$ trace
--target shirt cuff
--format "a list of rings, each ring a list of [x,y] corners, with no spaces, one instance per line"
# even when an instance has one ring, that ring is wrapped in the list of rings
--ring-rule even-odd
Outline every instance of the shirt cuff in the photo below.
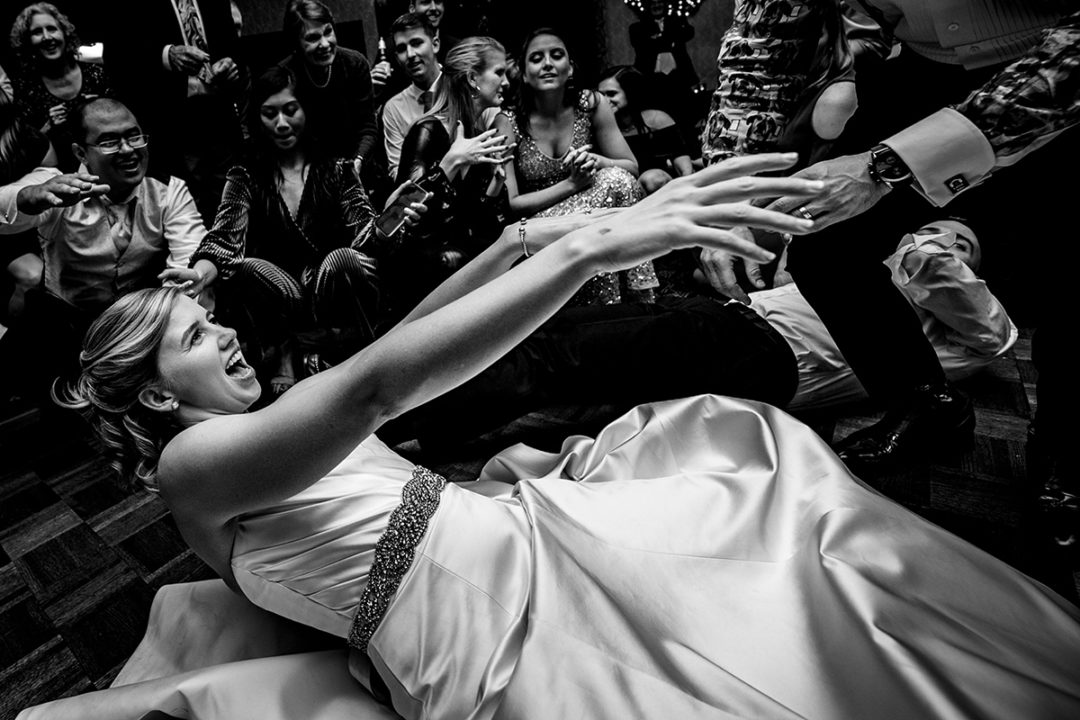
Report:
[[[916,181],[915,189],[934,205],[940,207],[945,205],[957,195],[981,182],[994,167],[995,159],[993,148],[978,128],[960,113],[950,108],[944,108],[883,141],[896,152],[912,172]]]
[[[17,205],[17,196],[21,187],[11,186],[7,186],[0,190],[0,224],[7,225],[14,224],[19,217],[19,213]]]
[[[162,65],[165,71],[168,72],[172,71],[171,63],[169,59],[169,51],[174,46],[171,44],[164,46],[162,52],[161,57],[162,61]]]

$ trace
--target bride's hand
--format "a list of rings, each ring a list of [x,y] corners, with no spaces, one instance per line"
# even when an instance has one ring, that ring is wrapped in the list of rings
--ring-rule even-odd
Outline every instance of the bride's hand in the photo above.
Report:
[[[599,269],[612,271],[629,268],[675,249],[691,247],[718,248],[753,262],[768,263],[776,256],[729,229],[740,226],[750,226],[780,232],[804,234],[813,227],[812,221],[752,206],[748,201],[783,196],[809,198],[821,193],[824,187],[821,182],[785,177],[755,177],[759,173],[783,170],[798,160],[795,154],[770,153],[734,158],[673,181],[638,203],[567,236],[579,238],[585,251],[593,254],[600,264]]]

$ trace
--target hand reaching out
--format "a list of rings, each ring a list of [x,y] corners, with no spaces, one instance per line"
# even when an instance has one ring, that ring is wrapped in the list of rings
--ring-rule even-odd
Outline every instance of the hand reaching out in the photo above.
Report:
[[[735,272],[735,262],[743,262],[747,279],[757,289],[765,289],[765,284],[762,274],[762,266],[759,262],[748,259],[741,259],[730,251],[719,248],[702,248],[699,258],[699,263],[705,278],[713,289],[743,304],[749,304],[750,300],[749,295],[738,283]],[[754,243],[754,236],[747,227],[736,227],[731,229],[732,234],[747,242]]]
[[[815,230],[823,229],[833,224],[860,214],[874,205],[891,190],[888,186],[874,181],[869,175],[868,168],[869,152],[857,155],[844,156],[819,162],[795,173],[791,177],[824,182],[826,190],[811,202],[806,202],[803,198],[788,196],[781,197],[768,205],[767,209],[789,214],[803,207],[815,218]]]
[[[111,188],[106,184],[98,183],[98,176],[83,172],[78,172],[57,176],[41,184],[24,187],[18,192],[17,203],[19,211],[32,215],[40,214],[52,208],[71,206],[87,198],[106,194]]]
[[[708,250],[719,250],[758,263],[769,263],[775,256],[758,246],[741,231],[731,231],[737,227],[755,227],[779,232],[806,233],[815,225],[812,221],[753,206],[751,200],[785,195],[797,198],[803,203],[818,201],[825,184],[793,177],[755,177],[759,173],[782,170],[791,166],[798,158],[793,154],[772,153],[734,158],[673,181],[640,202],[577,232],[589,234],[587,240],[603,257],[600,269],[612,271],[629,268],[674,249],[698,246]]]
[[[459,122],[456,131],[456,137],[441,163],[448,176],[453,179],[462,168],[479,164],[501,164],[506,161],[502,154],[511,147],[506,143],[506,137],[499,134],[497,130],[493,128],[471,138],[466,138],[463,124]]]

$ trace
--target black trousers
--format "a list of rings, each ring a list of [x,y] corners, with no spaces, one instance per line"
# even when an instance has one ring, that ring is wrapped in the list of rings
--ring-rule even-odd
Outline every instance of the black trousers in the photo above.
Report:
[[[916,386],[945,380],[940,365],[911,308],[893,284],[881,261],[892,251],[903,234],[932,219],[955,213],[968,218],[983,247],[983,274],[1020,324],[1036,324],[1035,359],[1038,372],[1038,424],[1062,443],[1077,429],[1072,413],[1080,399],[1080,389],[1065,348],[1075,321],[1068,296],[1077,254],[1075,211],[1077,200],[1075,181],[1066,179],[1080,156],[1080,134],[1075,127],[942,208],[935,208],[911,190],[894,191],[866,213],[796,241],[790,247],[789,268],[803,293],[820,315],[870,396],[886,403],[897,403]],[[897,59],[884,63],[874,78],[859,78],[860,108],[841,140],[840,154],[860,152],[941,107],[959,102],[972,90],[987,82],[998,67],[969,72],[962,68],[934,63],[905,50]]]
[[[448,448],[498,428],[534,410],[557,405],[608,405],[626,409],[641,403],[709,393],[756,399],[783,407],[793,395],[798,381],[796,360],[786,341],[755,312],[737,303],[726,304],[706,297],[682,299],[663,298],[656,303],[634,303],[566,308],[485,371],[463,385],[410,412],[380,430],[379,435],[391,443],[418,437],[425,450]]]

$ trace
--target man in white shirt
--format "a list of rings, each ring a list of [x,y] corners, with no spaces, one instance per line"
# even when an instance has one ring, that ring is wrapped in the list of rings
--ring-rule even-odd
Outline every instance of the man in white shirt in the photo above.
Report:
[[[27,300],[27,326],[33,326],[60,363],[74,359],[82,334],[93,319],[120,295],[159,283],[158,276],[166,268],[184,268],[207,231],[185,183],[174,176],[166,183],[147,176],[149,138],[127,106],[110,98],[96,98],[79,109],[73,122],[79,137],[72,150],[83,165],[77,173],[64,175],[54,168],[41,168],[0,189],[0,236],[37,228],[44,261],[44,291]]]
[[[827,190],[814,199],[780,198],[770,208],[815,220],[813,234],[792,244],[790,270],[871,394],[890,408],[882,420],[842,441],[836,448],[843,459],[859,471],[870,472],[970,437],[975,422],[971,402],[951,388],[905,299],[897,294],[877,265],[888,250],[878,242],[882,231],[952,202],[961,194],[973,219],[1000,228],[997,237],[1054,242],[1049,252],[1059,267],[1073,268],[1080,259],[1071,237],[1074,233],[1075,184],[1067,180],[1080,146],[1080,12],[1073,3],[988,0],[943,3],[926,0],[862,0],[858,3],[878,22],[887,40],[878,47],[897,51],[876,68],[876,74],[858,76],[859,107],[840,139],[837,149],[847,154],[813,164],[796,175],[825,181]],[[1080,467],[1071,448],[1080,429],[1075,410],[1080,398],[1080,378],[1072,367],[1072,300],[1068,283],[1034,282],[1024,287],[1038,294],[1041,318],[1034,342],[1038,381],[1038,432],[1075,496],[1080,494]],[[1014,257],[1028,248],[1013,247],[1002,256]]]
[[[760,400],[795,411],[834,406],[867,396],[824,324],[793,283],[750,295],[750,306],[733,300],[726,303],[709,297],[662,298],[657,302],[566,308],[483,373],[380,430],[380,437],[393,443],[417,437],[426,452],[457,452],[461,445],[534,411],[555,406],[600,406],[621,411],[636,404],[707,392]],[[974,274],[982,255],[980,243],[966,223],[940,219],[906,235],[886,263],[895,284],[915,310],[950,379],[966,378],[1005,353],[1017,341],[1018,331],[986,284]]]
[[[904,236],[895,252],[885,262],[893,282],[914,309],[950,381],[968,377],[1005,353],[1018,340],[1018,330],[985,282],[976,275],[983,255],[980,242],[965,221],[952,218],[933,221]],[[799,379],[797,390],[785,408],[792,411],[833,406],[865,398],[867,394],[818,315],[793,282],[749,294],[750,306],[784,337],[797,358]]]
[[[441,68],[435,56],[441,46],[437,35],[426,16],[415,13],[408,13],[397,18],[391,26],[392,49],[400,66],[404,68],[411,81],[409,86],[388,100],[384,106],[382,118],[388,167],[391,177],[396,177],[403,141],[413,123],[432,106],[441,74]]]

